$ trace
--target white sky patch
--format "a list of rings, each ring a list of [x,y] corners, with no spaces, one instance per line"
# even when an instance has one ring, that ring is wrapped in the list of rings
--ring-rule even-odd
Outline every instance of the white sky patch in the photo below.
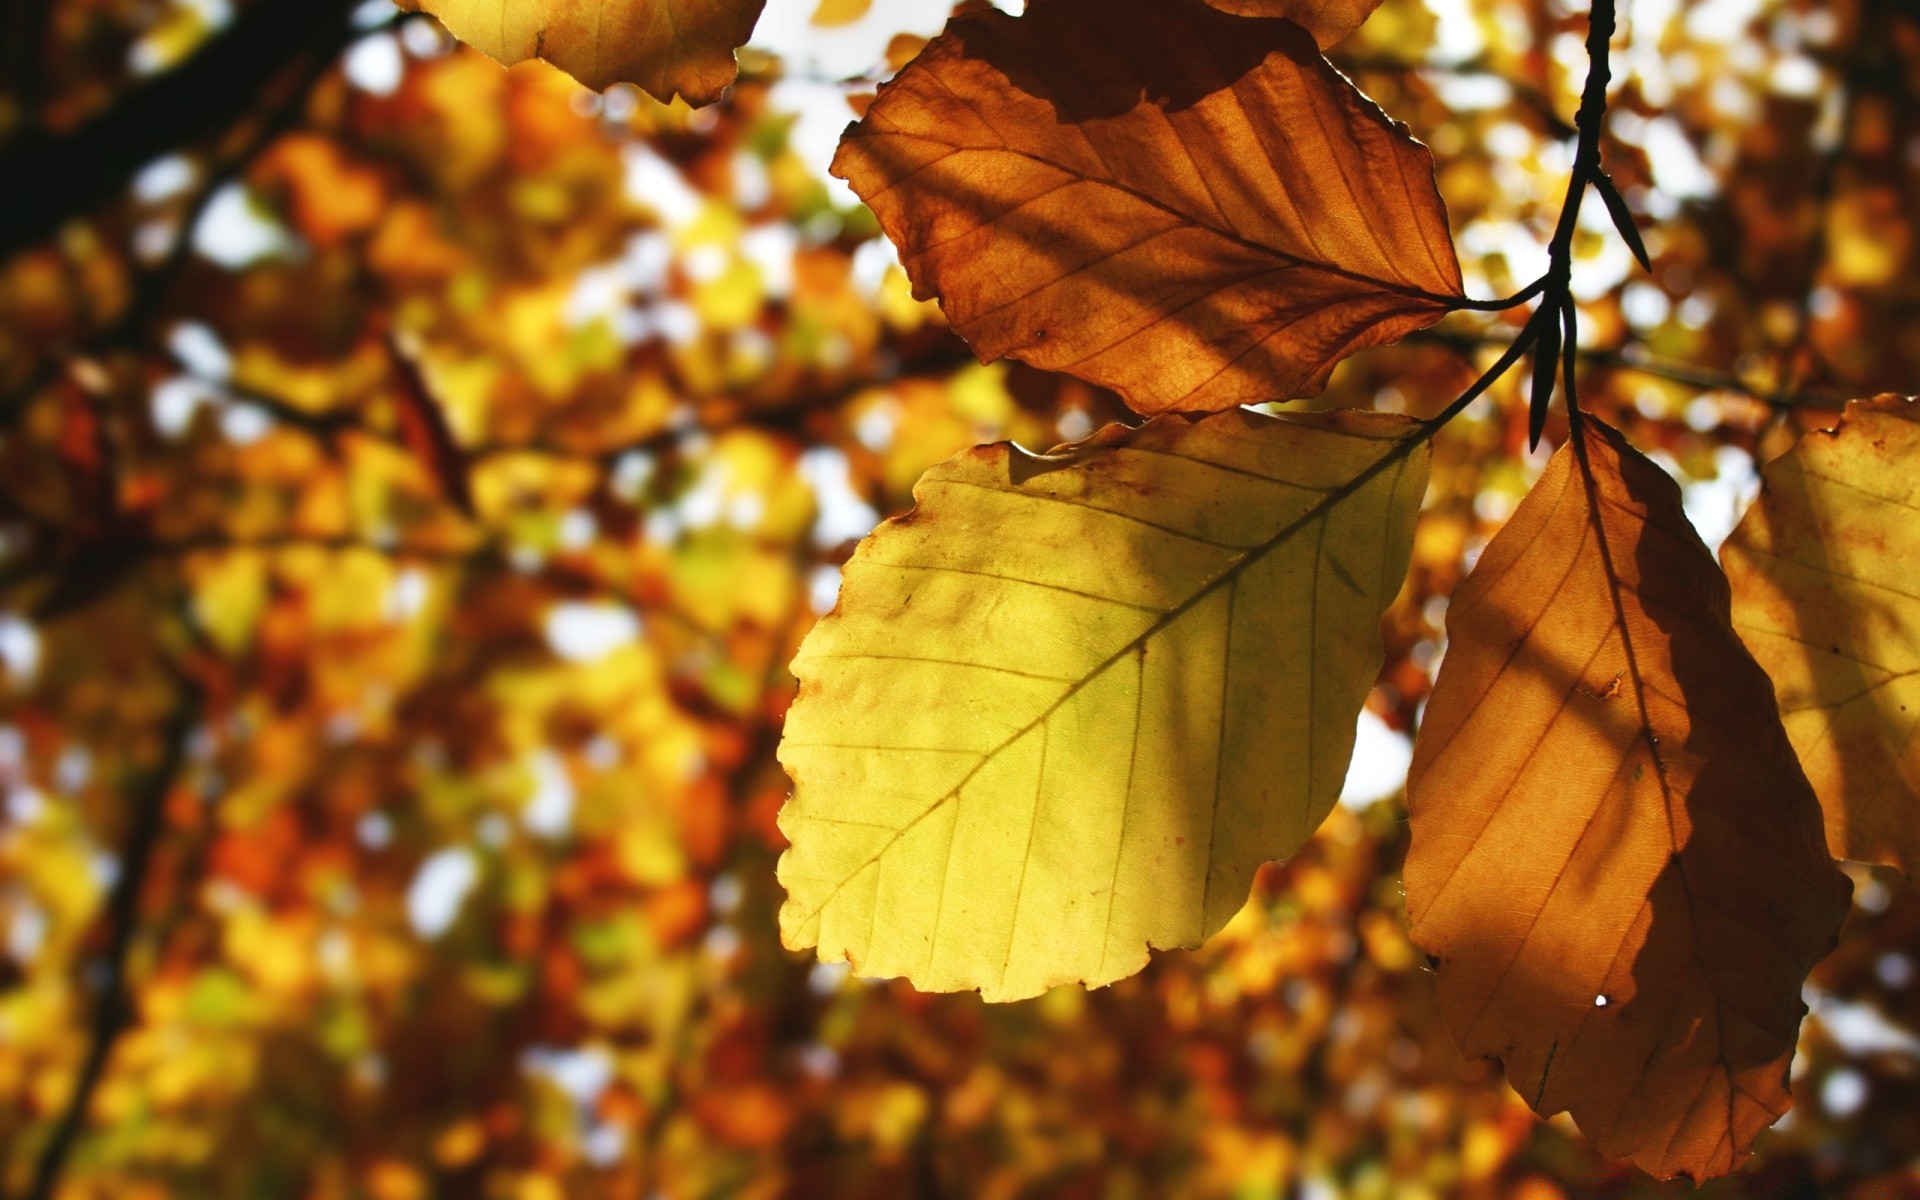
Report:
[[[1646,122],[1643,142],[1656,187],[1669,195],[1680,199],[1711,196],[1719,190],[1719,180],[1704,162],[1691,141],[1677,122],[1668,117],[1655,117]]]
[[[653,212],[670,229],[676,229],[692,221],[702,210],[704,201],[699,192],[689,185],[680,170],[643,143],[631,142],[621,147],[625,166],[624,187],[629,198]]]
[[[813,568],[808,575],[808,590],[810,606],[816,614],[823,615],[830,611],[837,601],[842,575],[840,568],[830,565],[821,565]]]
[[[755,153],[745,150],[736,151],[731,161],[733,203],[744,212],[752,212],[766,205],[773,195],[771,178],[762,159]]]
[[[1812,1014],[1840,1047],[1854,1058],[1880,1054],[1896,1055],[1911,1060],[1920,1060],[1920,1037],[1892,1023],[1877,1009],[1866,1003],[1843,1001],[1809,984],[1803,988],[1803,998]]]
[[[610,486],[615,495],[631,502],[637,501],[655,473],[657,463],[650,453],[635,450],[620,456],[614,467]]]
[[[372,29],[385,24],[397,17],[400,13],[398,7],[389,0],[365,0],[355,7],[350,16],[350,25],[356,29]]]
[[[408,620],[418,615],[424,608],[431,594],[430,582],[425,572],[416,567],[407,567],[398,572],[389,588],[385,606],[388,618],[397,623]]]
[[[1363,709],[1359,716],[1354,750],[1339,800],[1342,806],[1352,809],[1364,809],[1399,792],[1405,784],[1412,757],[1412,743],[1405,735],[1389,728],[1381,718],[1368,709]]]
[[[710,460],[704,465],[698,478],[673,504],[675,516],[684,528],[699,529],[706,528],[721,520],[725,510],[729,472],[724,461]]]
[[[533,835],[552,839],[564,836],[570,828],[576,799],[573,783],[562,759],[550,750],[541,750],[531,757],[529,765],[535,786],[521,813],[522,825]]]
[[[843,131],[855,119],[840,85],[789,77],[775,84],[769,95],[769,105],[776,111],[791,114],[797,118],[788,135],[788,145],[811,171],[826,184],[832,203],[837,207],[849,209],[860,202],[846,182],[828,176],[828,170]]]
[[[38,957],[50,927],[46,915],[40,907],[23,899],[15,904],[6,934],[6,950],[17,963],[24,965],[31,963]]]
[[[952,0],[887,0],[874,4],[860,20],[826,29],[810,23],[819,0],[769,0],[749,44],[781,56],[787,76],[772,89],[769,100],[772,109],[799,117],[789,136],[789,145],[827,186],[835,205],[848,208],[859,202],[847,184],[826,175],[842,130],[854,120],[841,80],[885,72],[886,47],[896,34],[906,33],[929,37],[941,32],[952,8]],[[994,0],[998,8],[1016,15],[1023,7],[1021,0]]]
[[[543,629],[550,647],[558,657],[571,662],[594,662],[622,647],[636,642],[641,634],[641,623],[637,615],[628,608],[605,603],[563,602],[549,608]]]
[[[1648,456],[1679,483],[1682,489],[1684,511],[1710,552],[1716,555],[1759,490],[1759,479],[1753,459],[1737,446],[1723,445],[1714,449],[1715,479],[1695,480],[1688,476],[1669,455],[1657,449]]]
[[[177,437],[186,431],[202,404],[218,404],[221,398],[205,385],[191,378],[178,376],[161,381],[154,386],[150,399],[154,424],[157,431],[167,437]]]
[[[1690,40],[1718,44],[1730,44],[1744,37],[1749,27],[1762,9],[1762,0],[1700,0],[1690,6],[1685,19],[1685,32]]]
[[[634,292],[645,295],[657,294],[666,288],[673,257],[671,240],[664,232],[649,230],[633,235],[629,240],[620,263],[627,286]]]
[[[814,492],[819,508],[814,528],[814,544],[821,548],[830,548],[848,540],[864,537],[880,521],[878,512],[852,489],[847,456],[836,448],[821,445],[802,453],[798,471]]]
[[[342,62],[343,72],[350,83],[361,90],[379,96],[391,95],[398,88],[404,73],[405,66],[398,39],[391,33],[382,31],[360,39],[348,48]]]
[[[416,933],[425,938],[436,938],[450,929],[479,878],[479,865],[473,853],[463,846],[439,850],[423,862],[408,889],[406,903],[409,921]]]
[[[222,435],[230,442],[236,445],[248,445],[266,436],[273,428],[273,419],[263,410],[247,405],[230,405],[221,413],[220,424]]]
[[[215,193],[192,231],[192,247],[204,257],[229,270],[237,270],[265,259],[289,255],[299,249],[299,243],[255,201],[244,186],[231,182]]]
[[[1434,87],[1438,96],[1449,109],[1456,111],[1484,110],[1501,108],[1511,102],[1513,95],[1512,86],[1504,79],[1492,74],[1472,74],[1452,72],[1426,72],[1423,77]]]
[[[204,323],[191,321],[178,324],[168,334],[167,342],[170,352],[194,375],[209,381],[224,381],[230,378],[233,364],[231,356],[215,331]]]
[[[1466,62],[1485,50],[1485,40],[1473,11],[1466,0],[1426,0],[1426,6],[1437,20],[1431,56],[1434,61],[1444,64]]]
[[[1569,288],[1576,299],[1591,302],[1609,294],[1633,273],[1638,272],[1638,265],[1624,239],[1614,235],[1614,225],[1604,203],[1583,204],[1578,217],[1580,227],[1605,235],[1598,239],[1594,251],[1576,257],[1571,265]]]
[[[755,226],[746,232],[739,242],[739,254],[759,271],[763,289],[770,299],[784,299],[791,294],[794,282],[794,258],[798,245],[798,233],[786,223],[767,223]]]
[[[156,204],[186,192],[198,178],[199,172],[193,163],[182,155],[172,154],[154,160],[136,174],[132,183],[132,192],[136,200],[148,204]]]
[[[890,269],[899,265],[898,251],[887,237],[877,237],[862,243],[852,255],[851,278],[854,287],[864,296],[871,299],[877,295]]]
[[[952,7],[952,0],[886,0],[874,4],[861,19],[835,27],[814,26],[811,21],[819,0],[769,0],[748,44],[780,54],[790,72],[836,80],[864,74],[884,64],[887,46],[895,34],[905,33],[931,37],[943,28]],[[1018,2],[1000,6],[1017,13]]]
[[[42,658],[41,636],[30,623],[11,613],[0,613],[0,663],[4,663],[7,675],[17,682],[29,681],[37,674]]]
[[[570,1049],[535,1046],[528,1049],[522,1057],[522,1069],[527,1073],[544,1079],[553,1084],[582,1110],[590,1110],[614,1079],[614,1061],[604,1049],[597,1047]]]
[[[626,308],[629,296],[628,273],[623,262],[585,267],[576,277],[563,309],[562,319],[571,328],[578,328],[599,320],[609,320]]]

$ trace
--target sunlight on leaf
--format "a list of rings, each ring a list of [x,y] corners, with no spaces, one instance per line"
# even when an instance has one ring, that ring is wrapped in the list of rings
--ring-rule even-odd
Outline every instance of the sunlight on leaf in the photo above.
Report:
[[[1318,394],[1341,357],[1431,324],[1455,306],[1462,284],[1428,152],[1322,58],[1312,40],[1291,22],[1230,17],[1192,0],[1046,0],[1017,19],[992,11],[956,18],[849,129],[832,168],[867,202],[892,240],[920,298],[938,296],[949,319],[983,359],[1009,356],[1114,388],[1143,413],[1226,409],[1236,404]]]
[[[534,58],[546,60],[592,89],[602,90],[619,81],[636,84],[664,103],[677,93],[695,107],[718,100],[737,75],[734,51],[749,38],[765,0],[615,0],[611,3],[589,3],[585,0],[399,0],[401,7],[426,12],[440,19],[452,35],[508,66]]]
[[[1312,34],[1322,48],[1330,47],[1357,29],[1380,4],[1382,0],[1205,0],[1213,8],[1244,17],[1290,19]]]
[[[1256,867],[1292,853],[1325,817],[1341,790],[1359,711],[1381,661],[1380,615],[1401,586],[1428,458],[1409,419],[1345,411],[1277,419],[1239,410],[1199,421],[1167,416],[1136,430],[1111,425],[1087,441],[1038,459],[1005,443],[971,449],[928,472],[916,489],[917,507],[865,540],[848,566],[839,606],[813,629],[793,665],[802,686],[779,753],[797,786],[779,821],[793,844],[781,861],[783,940],[871,975],[905,975],[924,990],[978,989],[991,1001],[1026,997],[1068,980],[1100,985],[1139,971],[1150,947],[1198,946],[1243,905]]]
[[[1836,430],[1809,432],[1792,450],[1763,469],[1763,494],[1722,549],[1733,591],[1735,626],[1772,678],[1790,736],[1824,808],[1829,844],[1842,857],[1896,866],[1913,876],[1920,867],[1920,596],[1920,482],[1911,465],[1920,459],[1920,404],[1893,395],[1851,404]]]
[[[1563,447],[1456,593],[1448,615],[1449,647],[1418,741],[1408,787],[1413,839],[1403,874],[1414,941],[1435,959],[1442,1015],[1465,1054],[1503,1059],[1510,1083],[1543,1115],[1568,1110],[1598,1149],[1660,1176],[1723,1174],[1790,1105],[1784,1081],[1802,1012],[1801,987],[1809,968],[1833,945],[1849,888],[1826,854],[1814,799],[1787,742],[1765,678],[1730,628],[1726,583],[1683,514],[1677,485],[1612,429],[1587,417],[1585,468],[1571,443]]]

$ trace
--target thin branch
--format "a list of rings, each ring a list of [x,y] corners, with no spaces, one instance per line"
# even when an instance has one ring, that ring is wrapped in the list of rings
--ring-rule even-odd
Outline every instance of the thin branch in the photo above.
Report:
[[[1842,409],[1850,397],[1806,389],[1786,394],[1752,385],[1730,371],[1653,355],[1639,342],[1629,342],[1618,346],[1579,348],[1576,358],[1586,364],[1639,373],[1707,391],[1737,394],[1779,410],[1810,408],[1836,411]],[[1427,328],[1406,335],[1404,342],[1440,345],[1467,355],[1481,350],[1510,346],[1513,340],[1498,336]]]
[[[110,930],[99,999],[91,1024],[89,1048],[73,1092],[37,1162],[26,1200],[51,1200],[58,1188],[61,1171],[85,1123],[88,1109],[120,1036],[133,1019],[134,1008],[127,982],[127,963],[138,927],[140,900],[163,829],[166,801],[183,768],[190,738],[197,726],[203,701],[198,685],[183,676],[179,681],[182,694],[164,732],[163,759],[138,785],[132,797],[131,823],[117,876],[103,914]]]

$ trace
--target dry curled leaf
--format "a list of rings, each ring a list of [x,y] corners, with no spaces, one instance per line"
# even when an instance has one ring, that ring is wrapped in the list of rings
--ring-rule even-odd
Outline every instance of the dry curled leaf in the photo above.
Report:
[[[1766,679],[1729,626],[1727,584],[1682,512],[1678,487],[1611,429],[1588,417],[1585,460],[1565,445],[1456,594],[1448,615],[1449,647],[1421,731],[1408,785],[1413,839],[1403,875],[1414,940],[1436,960],[1441,1015],[1466,1054],[1503,1059],[1510,1082],[1542,1115],[1568,1110],[1597,1148],[1659,1176],[1729,1172],[1791,1103],[1786,1087],[1807,970],[1831,945],[1847,906],[1848,884],[1827,856],[1816,803],[1787,741]]]
[[[1842,857],[1896,866],[1912,876],[1920,872],[1920,604],[1920,475],[1920,401],[1887,396],[1850,405],[1836,430],[1808,434],[1792,450],[1763,469],[1763,493],[1721,551],[1733,589],[1735,626],[1773,681],[1790,736],[1824,809],[1829,846]]]
[[[871,975],[904,975],[925,990],[979,989],[988,1000],[1018,999],[1070,980],[1102,985],[1141,969],[1149,947],[1197,946],[1240,909],[1259,864],[1294,852],[1338,797],[1360,708],[1381,662],[1380,615],[1401,585],[1426,476],[1427,452],[1408,419],[1348,411],[1277,419],[1241,410],[1194,421],[1172,415],[1037,458],[1003,442],[966,451],[922,477],[914,511],[877,529],[849,562],[838,607],[811,631],[792,667],[802,683],[779,753],[796,785],[779,823],[793,844],[781,860],[783,940]]]
[[[1360,26],[1379,5],[1382,0],[1205,0],[1211,7],[1243,17],[1290,19],[1306,29],[1323,49],[1342,40]]]
[[[664,103],[677,94],[696,107],[717,101],[736,78],[735,50],[750,37],[765,0],[618,0],[590,3],[585,0],[398,0],[402,7],[438,17],[452,35],[508,66],[534,58],[545,60],[597,91],[619,82],[633,83]]]
[[[1007,355],[1116,389],[1140,412],[1220,410],[1242,403],[1317,394],[1341,357],[1432,323],[1456,305],[1462,284],[1428,153],[1321,57],[1312,39],[1290,21],[1231,17],[1194,0],[1038,0],[1021,19],[990,11],[960,17],[892,82],[844,139],[832,167],[868,203],[895,244],[919,298],[938,296],[949,319],[984,360]]]

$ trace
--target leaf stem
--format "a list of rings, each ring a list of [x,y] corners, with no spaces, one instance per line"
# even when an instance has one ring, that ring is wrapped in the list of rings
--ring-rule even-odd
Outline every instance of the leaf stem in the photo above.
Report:
[[[1544,274],[1519,291],[1505,298],[1486,300],[1455,298],[1454,308],[1469,311],[1494,312],[1505,311],[1528,302],[1541,294],[1548,285],[1549,276]]]
[[[1470,389],[1428,424],[1430,433],[1459,413],[1511,367],[1528,348],[1538,346],[1542,361],[1536,362],[1529,426],[1530,445],[1537,445],[1556,374],[1564,374],[1569,421],[1577,433],[1580,419],[1572,372],[1577,359],[1578,312],[1570,288],[1572,243],[1582,199],[1589,186],[1607,186],[1600,158],[1600,137],[1607,106],[1607,87],[1610,80],[1610,41],[1616,26],[1615,0],[1593,0],[1586,39],[1589,67],[1575,120],[1578,142],[1567,190],[1549,246],[1549,267],[1543,275],[1506,300],[1464,302],[1458,307],[1478,311],[1502,311],[1539,296],[1541,300],[1523,331],[1502,356]]]

